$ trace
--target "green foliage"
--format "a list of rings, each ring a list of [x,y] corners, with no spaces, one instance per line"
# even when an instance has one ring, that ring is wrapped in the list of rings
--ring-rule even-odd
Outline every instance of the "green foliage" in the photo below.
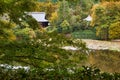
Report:
[[[63,0],[64,1],[60,2],[60,5],[58,11],[59,9],[58,14],[58,18],[60,19],[58,19],[60,23],[65,20],[69,20],[70,14],[70,10],[69,5],[67,1]]]
[[[102,2],[107,2],[116,1],[120,1],[118,0],[99,0]]]
[[[120,20],[118,16],[120,16],[120,6],[119,8],[120,2],[103,2],[105,3],[98,4],[93,7],[92,11],[92,15],[93,19],[91,25],[97,27],[97,33],[96,31],[97,35],[98,36],[102,39],[110,39],[110,36],[113,36],[108,32],[114,32],[111,30],[109,31],[110,26],[115,23],[118,22],[120,21],[118,20]],[[118,27],[117,25],[116,27]]]
[[[44,2],[48,1],[55,2],[53,3],[60,1],[58,0],[39,0],[37,1]]]
[[[1,6],[0,4],[0,11],[1,9],[0,14],[0,32],[1,30],[0,36],[0,40],[15,40],[15,34],[14,36],[13,31],[14,33],[13,28],[18,25],[22,28],[25,28],[26,27],[25,23],[26,25],[27,23],[27,27],[30,27],[34,29],[38,28],[38,26],[37,22],[33,19],[31,19],[31,18],[27,16],[25,12],[28,11],[33,11],[36,6],[35,4],[36,0],[30,0],[32,1],[27,0],[23,1],[25,0],[18,0],[20,1],[12,0],[1,0],[0,2]],[[7,17],[8,19],[4,19],[5,16],[5,18]]]
[[[110,39],[119,39],[120,37],[120,22],[115,22],[117,23],[112,23],[109,28],[109,35]]]
[[[85,44],[80,41],[76,42],[74,42],[71,38],[70,40],[59,34],[57,35],[55,32],[54,34],[52,33],[47,35],[44,33],[37,31],[36,32],[36,38],[33,39],[35,33],[34,33],[33,29],[37,29],[35,27],[36,23],[31,17],[26,15],[25,12],[30,10],[26,8],[24,10],[23,6],[24,7],[27,0],[25,2],[25,4],[23,0],[16,2],[15,1],[11,1],[7,3],[10,7],[11,8],[13,4],[13,8],[10,11],[8,7],[6,7],[6,11],[8,14],[10,18],[10,23],[13,23],[20,27],[20,29],[15,29],[11,28],[8,30],[13,29],[15,32],[16,37],[17,35],[17,39],[18,40],[4,43],[1,42],[0,45],[0,59],[1,63],[7,63],[12,64],[14,65],[15,63],[25,65],[29,65],[35,67],[40,67],[42,68],[59,66],[71,67],[75,65],[83,59],[83,57],[86,57],[84,53],[86,53],[87,48],[86,48]],[[68,45],[72,46],[77,47],[79,48],[78,52],[67,51],[61,48],[61,47],[68,46]],[[28,5],[28,4],[26,6],[30,7]],[[3,26],[3,24],[0,25]],[[66,22],[65,25],[66,27]],[[68,22],[67,25],[68,27]],[[3,13],[5,13],[4,11]],[[34,21],[34,25],[33,23]],[[8,27],[10,27],[9,25]],[[5,32],[7,32],[6,30]],[[6,27],[6,24],[5,25]],[[32,28],[29,28],[30,27]]]
[[[27,16],[24,16],[26,11],[32,11],[36,4],[35,5],[35,0],[30,0],[32,1],[27,0],[23,1],[25,0],[20,0],[18,1],[14,0],[10,0],[10,1],[7,5],[6,10],[7,8],[6,12],[9,16],[11,21],[12,21],[17,24],[20,24],[20,19],[19,21],[20,17],[22,19],[25,17]],[[31,5],[32,5],[32,6],[31,7]]]
[[[72,35],[74,38],[85,39],[97,39],[96,34],[95,36],[96,33],[94,31],[90,30],[78,30],[80,31],[73,32]]]
[[[70,33],[71,32],[71,28],[70,25],[67,20],[64,20],[60,25],[61,29],[62,27],[62,32],[65,33]]]
[[[56,12],[57,8],[58,10],[58,3],[54,3],[50,0],[44,0],[40,2],[38,2],[36,3],[37,9],[36,7],[34,11],[41,12],[46,12],[46,18],[49,19],[50,19],[50,18],[52,15],[52,13]]]
[[[9,40],[7,41],[13,40],[17,39],[16,38],[14,34],[13,35],[13,31],[12,28],[16,26],[14,24],[7,21],[4,21],[0,20],[0,43],[2,41]]]
[[[0,79],[7,80],[12,80],[10,79],[15,80],[34,80],[32,79],[39,80],[52,80],[50,79],[55,80],[53,79],[58,80],[66,80],[64,79],[69,80],[119,80],[120,78],[120,74],[118,73],[112,73],[112,74],[104,72],[105,73],[101,73],[101,71],[100,70],[96,68],[88,67],[82,66],[84,67],[82,67],[78,69],[68,69],[62,68],[62,70],[57,69],[55,68],[47,70],[37,69],[32,69],[28,71],[22,70],[24,69],[15,70],[11,70],[7,69],[9,70],[0,67]]]
[[[30,71],[18,70],[14,70],[4,69],[0,67],[0,79],[8,80],[13,79],[19,80],[24,79],[32,80],[33,79],[44,80],[51,79],[62,80],[68,79],[75,80],[82,79],[80,80],[93,79],[98,79],[100,80],[104,78],[105,79],[110,79],[114,78],[119,79],[119,74],[114,75],[108,74],[104,74],[100,73],[99,69],[94,69],[90,67],[80,67],[80,63],[85,61],[87,57],[88,48],[87,50],[86,46],[85,43],[84,43],[80,40],[75,40],[71,38],[68,39],[68,38],[61,34],[55,33],[46,33],[37,29],[38,27],[36,21],[29,16],[27,16],[25,12],[28,11],[34,11],[36,6],[36,1],[34,0],[28,1],[30,0],[18,0],[20,1],[14,0],[1,0],[0,3],[1,3],[0,8],[0,15],[1,17],[4,13],[8,13],[10,20],[9,22],[0,21],[0,39],[5,38],[8,39],[8,35],[14,30],[15,35],[17,36],[17,40],[8,42],[8,40],[4,43],[0,41],[0,63],[6,64],[17,65],[15,64],[22,65],[27,65],[31,67]],[[67,30],[71,26],[70,17],[70,11],[69,4],[68,2],[64,0],[64,1],[60,3],[59,11],[58,16],[60,17],[58,20],[57,25],[61,26],[63,30]],[[79,13],[81,10],[77,13],[78,10],[73,12],[76,17],[72,19],[75,22],[79,22],[77,23],[79,26],[80,21],[77,20],[82,19],[83,19]],[[46,4],[47,8],[43,8],[49,12],[53,12],[57,8],[55,8],[48,0],[49,4]],[[64,46],[72,46],[77,48],[79,49],[75,51],[62,49]],[[14,25],[20,26],[20,29],[13,29]],[[86,9],[82,9],[83,11],[87,11],[90,7]],[[85,8],[87,4],[85,3],[85,5],[81,5]],[[54,8],[53,11],[52,11],[53,10],[49,8]],[[6,34],[3,37],[2,34]],[[2,10],[1,6],[2,7],[4,8]],[[73,25],[77,26],[74,24],[73,24]],[[6,37],[7,34],[7,38]]]
[[[9,64],[15,65],[16,64],[23,65],[27,65],[31,67],[31,69],[30,71],[18,70],[4,70],[0,68],[0,79],[15,79],[19,80],[24,79],[44,79],[42,80],[51,79],[62,79],[67,78],[65,77],[72,75],[67,72],[69,70],[66,68],[70,68],[70,69],[74,67],[76,68],[79,67],[80,62],[84,60],[86,60],[86,51],[87,49],[85,45],[81,40],[77,41],[73,41],[72,39],[68,39],[64,36],[59,34],[54,33],[51,33],[47,35],[44,33],[39,32],[40,35],[37,35],[37,39],[30,40],[26,40],[23,42],[17,41],[3,44],[2,42],[0,45],[0,62],[4,64],[4,63]],[[74,51],[65,50],[60,47],[67,46],[68,45],[72,45],[70,46],[78,47],[79,49],[79,50],[74,52]],[[37,32],[38,34],[38,31]],[[11,74],[12,73],[14,74]],[[6,75],[8,76],[5,76]]]
[[[23,28],[27,27],[31,28],[35,30],[40,28],[39,24],[35,19],[30,16],[26,15],[26,17],[21,19],[23,20],[19,22],[21,22],[20,27]]]
[[[36,35],[34,31],[32,30],[34,29],[29,28],[26,28],[22,29],[18,29],[14,30],[15,35],[16,35],[18,40],[22,40],[31,39],[35,38]]]
[[[20,64],[22,63],[28,65],[30,65],[36,67],[41,67],[43,68],[48,67],[52,67],[58,65],[62,65],[67,67],[67,66],[71,67],[75,65],[80,62],[80,61],[85,58],[81,58],[83,57],[87,57],[85,55],[87,49],[85,45],[82,41],[75,41],[75,43],[72,39],[68,39],[63,36],[59,34],[58,35],[55,33],[51,33],[47,35],[45,33],[41,33],[39,32],[40,35],[36,35],[36,39],[26,39],[23,41],[18,41],[2,44],[4,43],[1,43],[0,50],[0,61],[3,62],[7,63],[14,64],[15,62]],[[76,52],[68,51],[61,48],[68,45],[71,46],[77,47],[80,49]],[[29,30],[32,30],[28,28],[27,28],[23,30],[23,31],[26,36],[28,36]]]
[[[90,10],[94,2],[94,0],[72,0],[74,1],[68,0],[60,0],[57,4],[58,6],[55,12],[51,14],[53,15],[50,17],[51,26],[56,28],[52,28],[54,29],[57,28],[59,32],[63,32],[62,31],[61,27],[58,27],[65,21],[63,20],[67,20],[67,21],[71,27],[71,31],[75,31],[81,29],[86,29],[87,22],[86,22],[82,19],[85,19],[88,15],[89,13],[90,15]]]

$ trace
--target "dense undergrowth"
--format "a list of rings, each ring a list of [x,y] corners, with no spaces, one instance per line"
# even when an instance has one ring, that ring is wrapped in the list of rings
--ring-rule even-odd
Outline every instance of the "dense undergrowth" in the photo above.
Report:
[[[118,73],[105,73],[107,72],[102,73],[99,69],[90,67],[86,67],[84,66],[78,69],[67,69],[63,68],[59,70],[60,69],[55,68],[50,70],[49,68],[49,70],[39,69],[32,69],[28,71],[22,70],[24,69],[12,70],[8,69],[0,68],[0,80],[120,80],[120,74]]]

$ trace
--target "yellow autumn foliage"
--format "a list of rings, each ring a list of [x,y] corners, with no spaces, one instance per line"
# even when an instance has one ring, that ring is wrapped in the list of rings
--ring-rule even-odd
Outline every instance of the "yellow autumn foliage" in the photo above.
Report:
[[[50,22],[54,23],[57,19],[58,18],[58,14],[59,13],[56,12],[52,13],[52,14],[50,18]]]
[[[42,12],[46,12],[46,16],[48,19],[52,16],[52,12],[53,13],[57,10],[58,6],[58,3],[53,3],[50,1],[46,1],[48,2],[36,2],[37,8],[36,7],[35,11]]]
[[[109,35],[110,39],[120,39],[120,22],[116,22],[116,23],[111,24],[109,28]]]
[[[17,25],[13,23],[8,22],[10,21],[0,20],[0,40],[8,40],[13,41],[11,40],[16,40],[16,37],[13,32],[12,28],[13,28]]]
[[[91,11],[92,12],[91,16],[92,16],[91,26],[96,27],[97,30],[96,31],[97,34],[96,34],[99,38],[104,39],[110,39],[119,38],[119,35],[115,35],[120,33],[116,33],[116,31],[115,31],[117,28],[119,28],[119,26],[114,26],[114,27],[115,29],[115,30],[113,29],[109,28],[112,27],[113,27],[113,25],[116,25],[117,25],[120,20],[120,1],[116,2],[112,1],[110,2],[103,2],[99,4],[97,4],[94,6],[93,7]]]

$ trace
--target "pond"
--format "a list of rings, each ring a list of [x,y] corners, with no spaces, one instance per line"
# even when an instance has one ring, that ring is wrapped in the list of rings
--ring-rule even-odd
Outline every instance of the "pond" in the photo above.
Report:
[[[120,52],[116,51],[108,50],[95,50],[91,51],[91,52],[88,58],[88,64],[89,62],[90,66],[94,66],[100,69],[102,70],[100,71],[107,72],[119,72],[120,74]]]

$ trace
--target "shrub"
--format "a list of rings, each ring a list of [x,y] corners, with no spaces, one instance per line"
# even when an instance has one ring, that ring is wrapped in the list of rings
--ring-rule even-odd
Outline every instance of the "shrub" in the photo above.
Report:
[[[67,33],[71,32],[71,28],[70,25],[67,20],[64,20],[60,25],[60,26],[62,29],[62,31],[63,33]]]
[[[71,33],[73,34],[71,35],[75,38],[86,39],[97,39],[97,38],[94,31],[92,30],[80,30],[76,32]]]
[[[67,70],[68,69],[62,68],[61,70],[54,68],[54,69],[50,71],[46,71],[42,69],[32,69],[28,71],[22,70],[24,69],[12,70],[10,69],[8,70],[0,67],[0,79],[3,80],[119,80],[120,78],[120,74],[118,73],[105,73],[107,72],[101,73],[101,71],[99,69],[86,66],[84,66],[78,69],[69,69],[74,72],[72,73]]]
[[[17,37],[17,39],[22,40],[31,39],[36,37],[36,35],[32,28],[17,29],[17,27],[14,31],[14,32]]]

